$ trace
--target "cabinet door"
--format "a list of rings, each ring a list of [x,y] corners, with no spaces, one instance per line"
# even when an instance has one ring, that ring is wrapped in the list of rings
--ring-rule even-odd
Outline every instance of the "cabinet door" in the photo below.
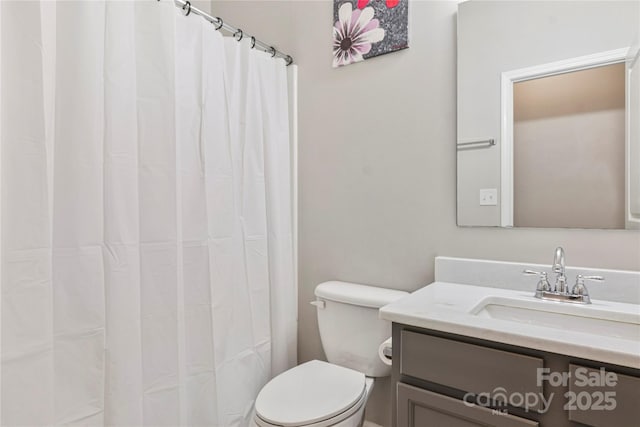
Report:
[[[565,408],[569,411],[569,419],[593,427],[638,427],[640,423],[640,378],[620,374],[607,370],[603,371],[574,364],[570,364],[571,381],[569,387],[570,393],[567,399]],[[613,383],[608,386],[605,382],[606,375],[614,375]]]
[[[444,426],[451,427],[527,427],[538,426],[537,422],[503,413],[493,411],[489,409],[477,406],[469,406],[462,401],[401,383],[397,383],[397,427],[440,427]]]

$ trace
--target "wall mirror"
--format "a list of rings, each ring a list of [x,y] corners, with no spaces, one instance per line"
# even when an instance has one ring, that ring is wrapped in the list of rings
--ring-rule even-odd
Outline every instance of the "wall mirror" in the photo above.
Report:
[[[569,1],[551,2],[523,1],[514,2],[471,0],[458,5],[458,119],[457,162],[457,221],[459,226],[479,226],[620,229],[640,229],[640,61],[638,52],[640,21],[640,1]]]

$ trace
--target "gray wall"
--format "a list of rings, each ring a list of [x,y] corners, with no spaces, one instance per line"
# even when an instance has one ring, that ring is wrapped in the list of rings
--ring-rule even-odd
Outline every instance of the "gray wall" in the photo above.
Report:
[[[412,291],[432,281],[435,255],[444,255],[514,261],[550,263],[556,245],[566,247],[568,265],[574,265],[640,270],[640,236],[637,232],[593,230],[458,228],[456,222],[456,2],[413,1],[410,5],[410,49],[336,69],[331,68],[332,3],[328,1],[245,1],[225,2],[213,1],[213,13],[259,36],[292,54],[299,65],[299,259],[299,358],[301,362],[324,357],[318,333],[314,308],[307,303],[313,299],[313,288],[322,281],[337,279]],[[366,417],[380,424],[390,425],[389,381],[377,381]]]

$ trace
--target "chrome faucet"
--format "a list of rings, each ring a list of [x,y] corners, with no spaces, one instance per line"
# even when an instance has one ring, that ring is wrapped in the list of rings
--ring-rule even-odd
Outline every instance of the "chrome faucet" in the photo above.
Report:
[[[567,293],[568,289],[565,272],[565,253],[563,247],[556,247],[554,257],[552,268],[553,272],[556,273],[556,278],[554,291],[561,293]]]
[[[539,275],[539,280],[536,288],[535,297],[542,299],[586,304],[592,303],[587,289],[584,283],[586,280],[599,281],[604,281],[603,276],[585,276],[578,273],[575,284],[571,290],[569,290],[565,273],[566,266],[565,263],[565,254],[562,247],[558,247],[555,251],[552,270],[556,275],[555,287],[553,289],[547,279],[547,273],[530,270],[524,270],[523,274],[532,275]]]

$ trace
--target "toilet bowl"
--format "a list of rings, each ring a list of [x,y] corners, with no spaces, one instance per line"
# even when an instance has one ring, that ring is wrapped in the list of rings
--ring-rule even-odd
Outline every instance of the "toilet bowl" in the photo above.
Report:
[[[264,386],[257,397],[252,418],[252,427],[358,427],[362,425],[366,403],[374,384],[374,377],[383,377],[390,374],[390,368],[378,358],[378,346],[391,335],[391,323],[378,318],[378,308],[406,296],[406,292],[343,282],[332,281],[319,284],[315,289],[316,300],[311,303],[317,308],[318,322],[321,339],[328,362],[315,360],[304,363],[288,370],[275,377]]]
[[[296,427],[300,426],[311,427],[359,427],[363,418],[364,410],[375,380],[367,377],[359,372],[318,360],[314,360],[288,370],[271,380],[261,391],[256,401],[252,426],[263,427]]]

